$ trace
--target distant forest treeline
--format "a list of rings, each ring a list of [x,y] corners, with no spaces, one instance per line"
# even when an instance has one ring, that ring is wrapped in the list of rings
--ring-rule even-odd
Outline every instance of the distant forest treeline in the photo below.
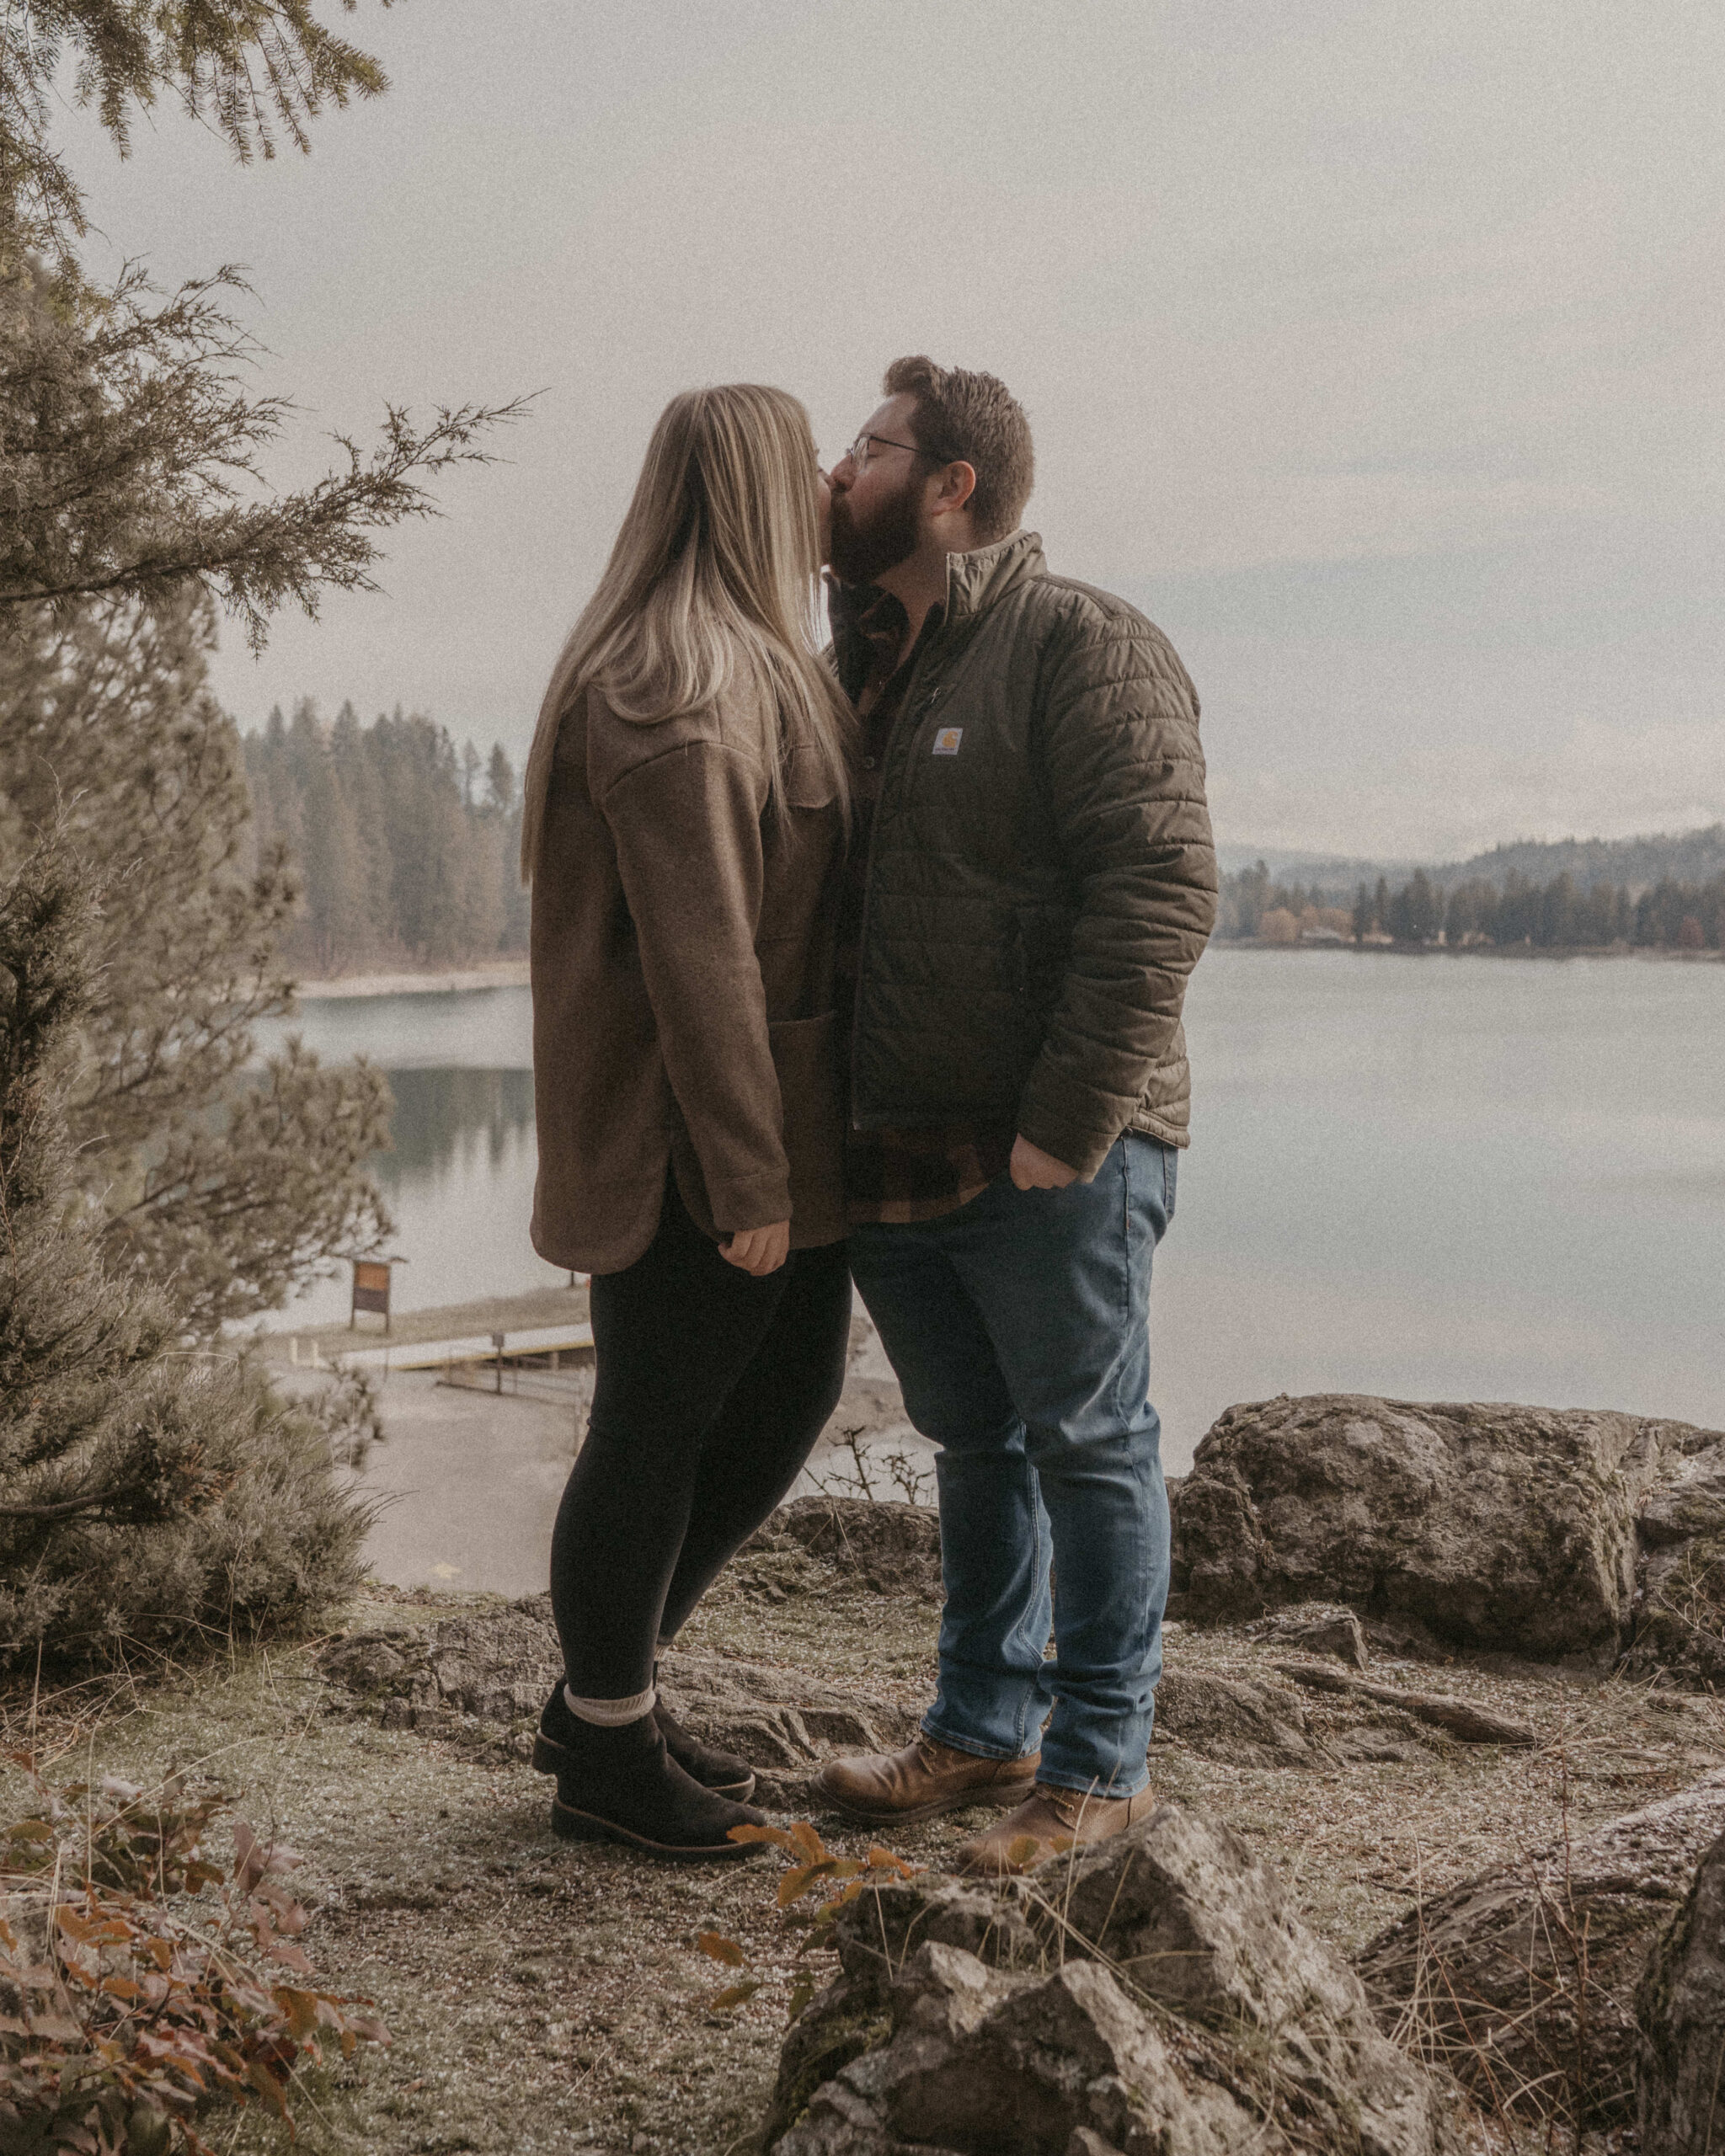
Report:
[[[307,699],[286,719],[279,708],[243,743],[260,849],[282,841],[298,866],[303,903],[283,948],[291,963],[324,977],[390,964],[456,966],[526,951],[528,905],[516,872],[521,808],[516,776],[500,744],[483,759],[470,740],[458,749],[446,729],[423,716],[397,712],[363,726],[350,702],[327,724]],[[1725,942],[1725,825],[1668,838],[1509,846],[1458,867],[1418,870],[1393,885],[1386,875],[1351,887],[1277,879],[1263,862],[1223,878],[1217,933],[1222,939],[1473,947],[1720,949]]]
[[[1530,947],[1540,949],[1661,948],[1676,950],[1720,949],[1725,942],[1725,870],[1702,881],[1684,881],[1668,874],[1640,890],[1601,880],[1584,886],[1567,867],[1544,883],[1511,871],[1500,882],[1477,876],[1445,888],[1422,870],[1393,889],[1386,878],[1357,886],[1350,905],[1333,890],[1278,883],[1263,863],[1223,879],[1217,934],[1226,939],[1257,939],[1280,944],[1309,942],[1468,948]]]
[[[1603,883],[1626,887],[1637,896],[1662,882],[1699,886],[1711,883],[1725,873],[1725,823],[1689,831],[1614,841],[1580,840],[1508,842],[1461,863],[1432,870],[1433,879],[1447,890],[1461,883],[1482,882],[1503,886],[1514,877],[1546,888],[1567,873],[1578,890],[1589,891]]]
[[[1241,873],[1265,864],[1274,880],[1290,890],[1298,885],[1316,889],[1325,905],[1351,909],[1360,880],[1373,889],[1381,877],[1398,889],[1421,867],[1434,887],[1445,894],[1460,883],[1484,882],[1503,888],[1514,878],[1543,889],[1567,873],[1583,893],[1601,882],[1627,887],[1635,897],[1662,881],[1701,885],[1725,873],[1725,822],[1702,828],[1621,840],[1520,841],[1507,842],[1462,860],[1441,862],[1261,851],[1225,842],[1219,849],[1225,870]]]
[[[449,966],[526,951],[528,907],[516,871],[521,810],[516,776],[500,744],[483,759],[470,740],[458,750],[446,730],[421,715],[397,712],[362,726],[350,702],[326,725],[311,700],[302,700],[287,719],[278,707],[243,744],[260,851],[282,841],[297,865],[303,894],[301,910],[282,946],[284,955],[302,969],[324,977],[388,963]]]

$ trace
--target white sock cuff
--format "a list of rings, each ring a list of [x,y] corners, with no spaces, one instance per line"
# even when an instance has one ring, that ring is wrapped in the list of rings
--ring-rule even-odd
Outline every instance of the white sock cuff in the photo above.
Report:
[[[585,1698],[574,1694],[566,1683],[563,1687],[563,1699],[570,1711],[580,1721],[600,1726],[617,1727],[633,1722],[650,1714],[657,1700],[657,1690],[651,1687],[638,1694],[620,1699]]]

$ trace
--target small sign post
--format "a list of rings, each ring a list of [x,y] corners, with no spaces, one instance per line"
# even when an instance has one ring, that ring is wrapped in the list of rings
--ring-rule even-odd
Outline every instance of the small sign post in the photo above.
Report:
[[[352,1261],[353,1273],[350,1310],[350,1330],[356,1329],[357,1314],[362,1310],[383,1316],[385,1334],[390,1331],[390,1296],[393,1261],[355,1257]]]

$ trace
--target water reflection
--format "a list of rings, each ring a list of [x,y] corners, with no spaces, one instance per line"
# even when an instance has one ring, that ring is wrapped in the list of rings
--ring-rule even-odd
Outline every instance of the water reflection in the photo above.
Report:
[[[398,1228],[389,1249],[403,1260],[393,1283],[393,1301],[398,1311],[428,1308],[544,1288],[568,1279],[566,1273],[540,1261],[530,1245],[529,1226],[537,1165],[531,1075],[526,1070],[459,1066],[391,1068],[387,1073],[394,1096],[393,1150],[375,1155],[371,1162]],[[344,1267],[338,1278],[318,1282],[275,1322],[290,1327],[334,1322],[348,1315],[349,1286]]]
[[[395,1102],[393,1118],[393,1150],[377,1157],[374,1166],[384,1187],[393,1193],[419,1179],[435,1178],[477,1166],[481,1155],[494,1171],[531,1144],[534,1120],[531,1075],[521,1070],[411,1068],[388,1071]]]

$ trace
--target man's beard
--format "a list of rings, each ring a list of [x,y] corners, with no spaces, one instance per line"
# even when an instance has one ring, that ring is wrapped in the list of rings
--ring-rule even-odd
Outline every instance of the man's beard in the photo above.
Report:
[[[907,558],[918,546],[919,486],[914,473],[896,493],[882,502],[866,524],[858,522],[852,512],[849,494],[835,494],[831,505],[830,565],[838,579],[848,584],[867,584]]]

